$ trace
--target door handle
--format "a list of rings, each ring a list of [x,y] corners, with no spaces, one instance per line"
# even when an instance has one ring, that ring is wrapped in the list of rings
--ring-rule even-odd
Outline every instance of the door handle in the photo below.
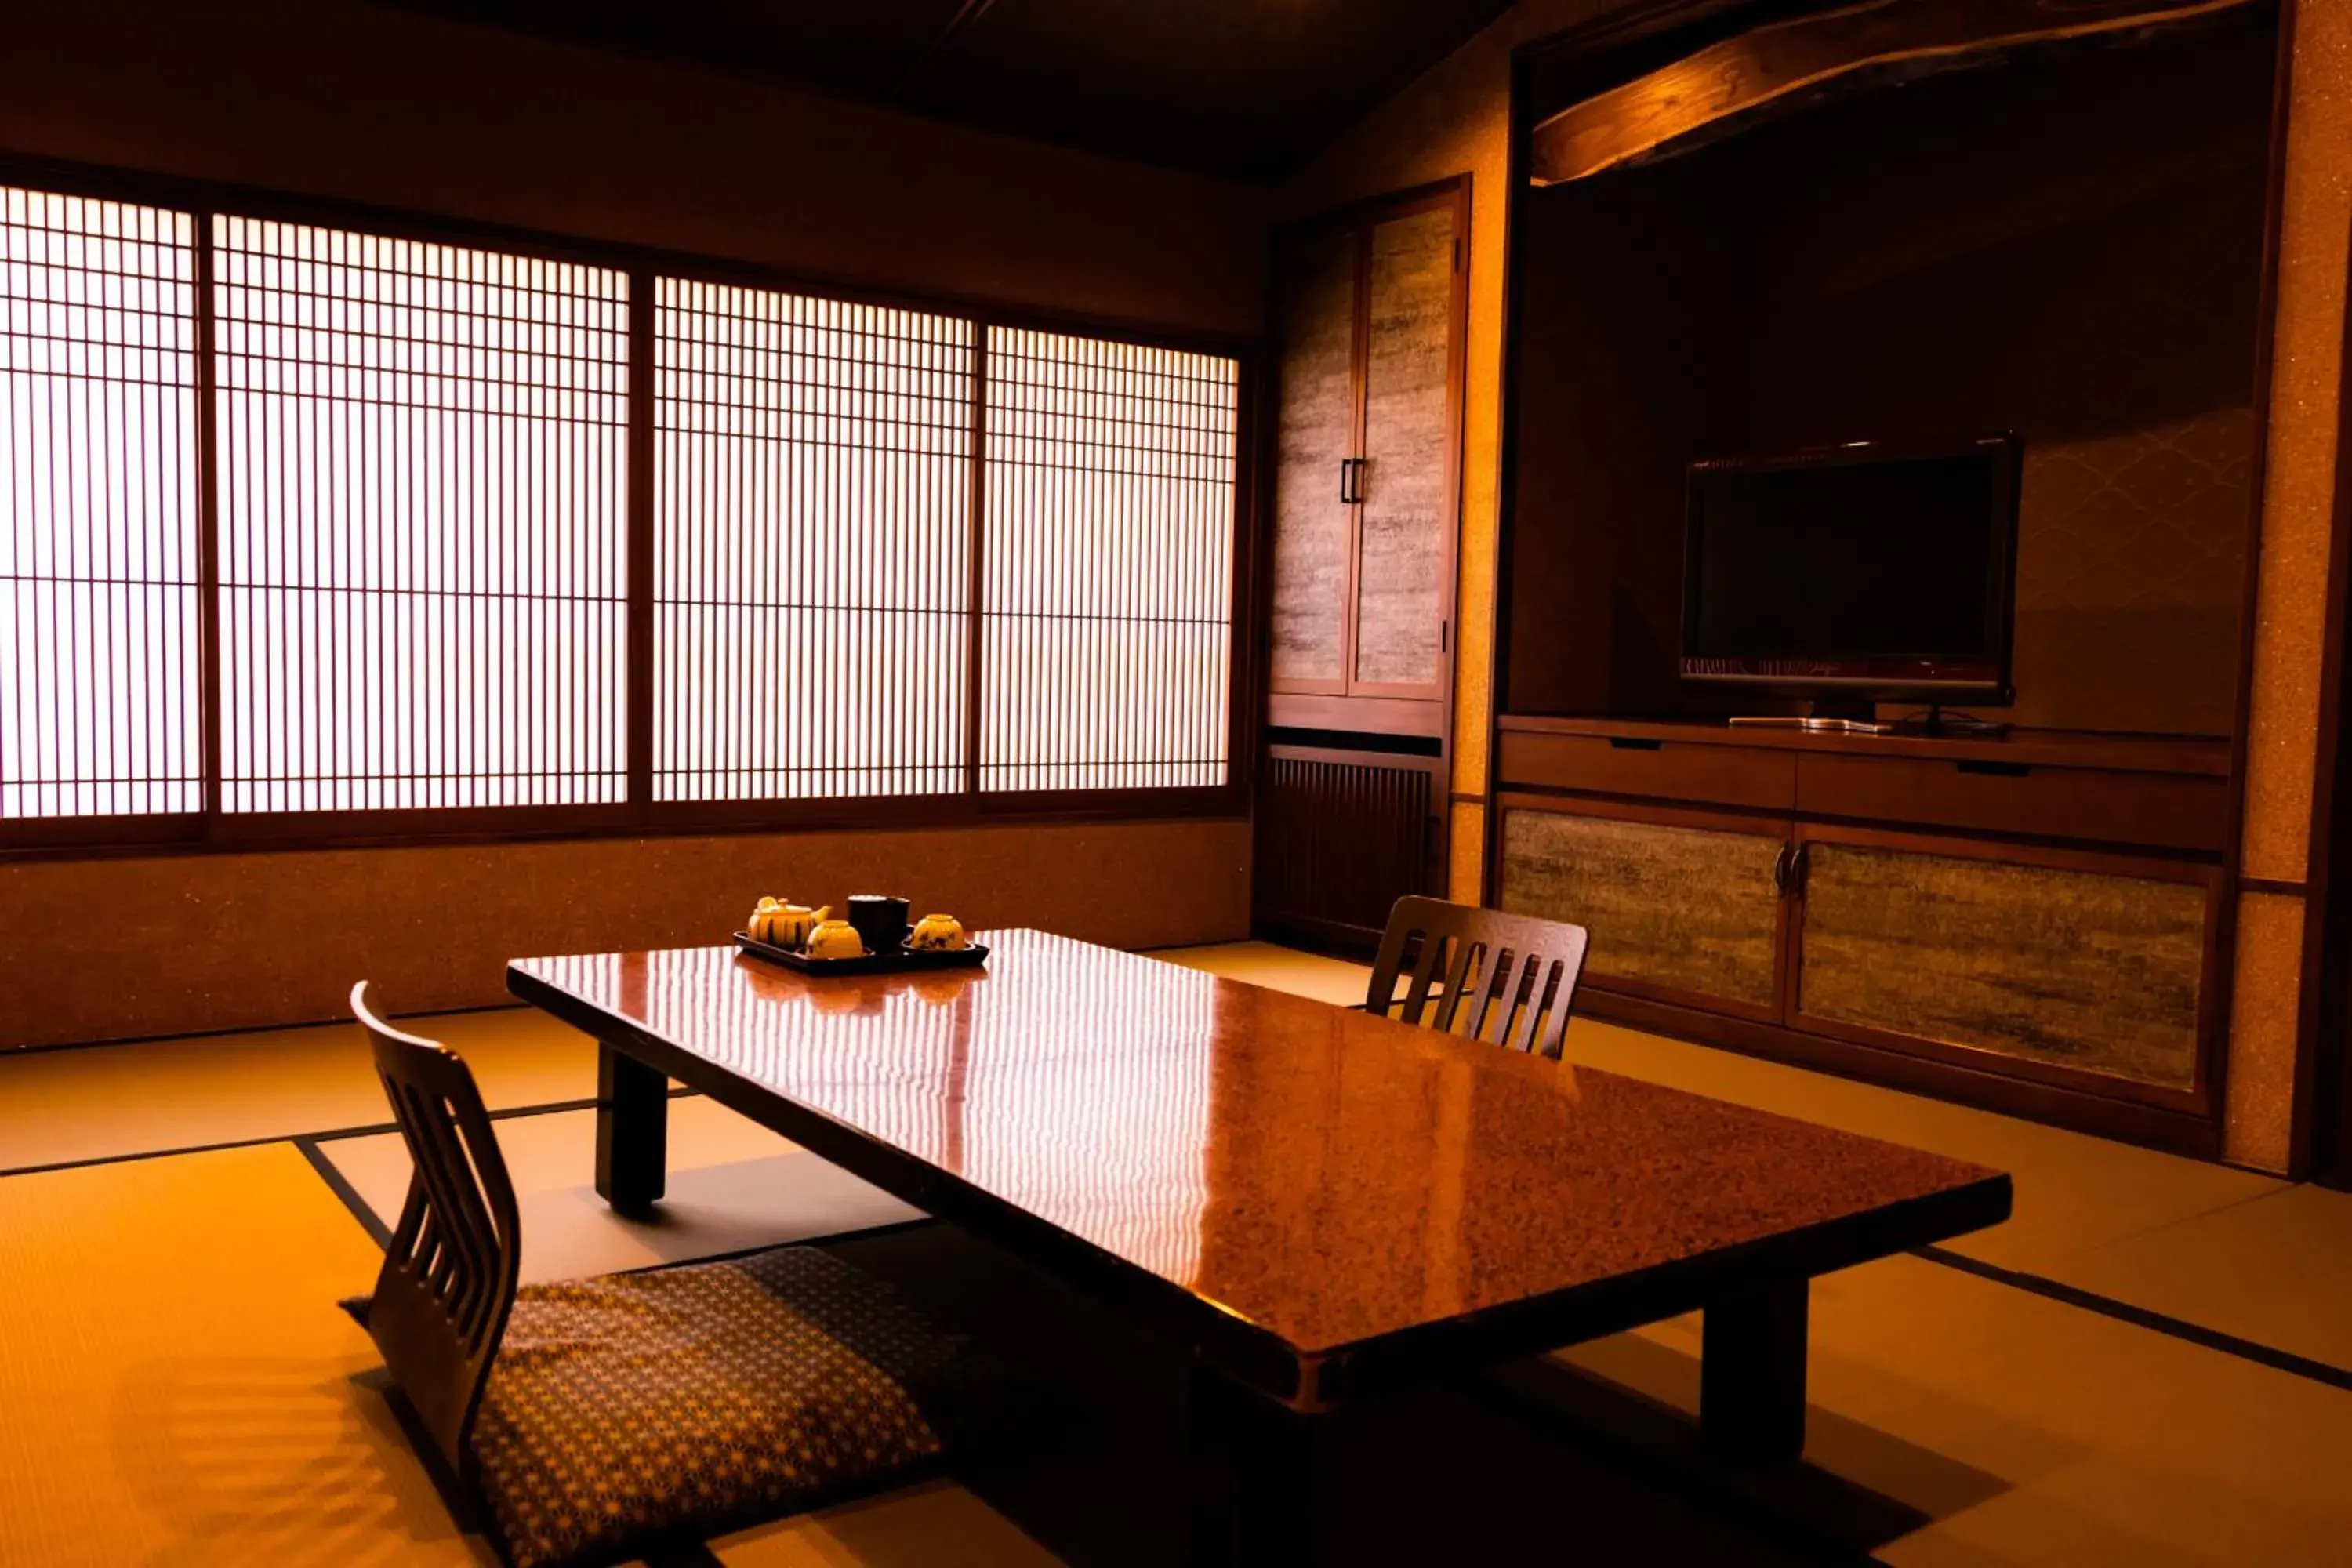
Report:
[[[1362,458],[1347,458],[1340,460],[1340,486],[1339,501],[1343,504],[1358,504],[1364,500],[1363,484],[1368,460]]]
[[[1784,897],[1788,894],[1790,865],[1794,851],[1794,845],[1783,844],[1777,852],[1771,871],[1772,881],[1776,895]]]

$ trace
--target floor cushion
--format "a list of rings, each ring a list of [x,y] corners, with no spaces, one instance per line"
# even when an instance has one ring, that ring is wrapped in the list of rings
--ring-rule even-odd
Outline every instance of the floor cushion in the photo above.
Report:
[[[493,1366],[471,1441],[474,1478],[509,1560],[518,1567],[623,1560],[648,1542],[708,1534],[909,1479],[940,1458],[942,1442],[923,1402],[951,1388],[962,1348],[891,1288],[817,1248],[792,1246],[714,1263],[522,1288]]]

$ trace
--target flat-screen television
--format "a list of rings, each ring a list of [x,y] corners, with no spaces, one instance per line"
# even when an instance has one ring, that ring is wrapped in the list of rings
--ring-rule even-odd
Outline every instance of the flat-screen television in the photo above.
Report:
[[[1681,672],[1685,682],[1816,699],[1822,709],[1890,700],[2004,704],[2011,700],[2011,651],[2020,442],[2012,436],[1994,436],[1934,447],[1853,445],[1781,456],[1700,461],[1689,467]]]

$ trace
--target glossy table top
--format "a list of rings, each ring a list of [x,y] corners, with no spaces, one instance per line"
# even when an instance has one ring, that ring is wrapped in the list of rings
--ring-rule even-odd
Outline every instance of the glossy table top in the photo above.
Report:
[[[2007,1214],[2007,1177],[1978,1166],[1594,1070],[1550,1061],[1032,930],[982,934],[994,949],[986,970],[818,980],[719,948],[520,960],[509,972],[515,992],[610,1039],[751,1112],[767,1100],[953,1179],[1007,1209],[1034,1217],[1307,1356],[1702,1258],[1892,1212],[1919,1211],[1920,1223],[1865,1246],[1869,1257],[1990,1223]]]

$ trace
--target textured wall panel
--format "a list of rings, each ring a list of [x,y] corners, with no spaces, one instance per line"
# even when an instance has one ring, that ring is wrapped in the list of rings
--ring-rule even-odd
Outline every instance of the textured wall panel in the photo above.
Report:
[[[886,889],[978,926],[1033,925],[1108,945],[1140,948],[1236,940],[1247,932],[1249,824],[1214,820],[531,842],[0,863],[0,909],[9,911],[10,941],[0,944],[0,1047],[278,1026],[341,1016],[352,983],[366,976],[417,1012],[502,1004],[504,963],[513,956],[721,943],[762,893],[837,904],[849,892]]]
[[[1585,925],[1591,932],[1588,972],[1769,1006],[1775,996],[1776,931],[1780,902],[1771,870],[1784,841],[1773,837],[1514,809],[1505,816],[1501,898],[1503,909]]]
[[[2305,878],[2336,468],[2347,271],[2347,225],[2352,219],[2352,6],[2307,4],[2297,5],[2278,269],[2265,489],[2262,524],[2242,842],[2242,869],[2249,876],[2298,882]]]
[[[1448,207],[1379,225],[1370,235],[1365,452],[1370,460],[1362,514],[1357,632],[1357,678],[1366,682],[1423,684],[1434,680],[1441,666],[1438,634],[1451,514],[1448,404],[1449,343],[1453,287],[1454,214]]]
[[[1486,808],[1482,805],[1458,801],[1451,805],[1449,843],[1450,859],[1447,897],[1454,902],[1475,905],[1485,903],[1484,871],[1486,853]]]
[[[2223,1144],[2223,1156],[2234,1162],[2284,1173],[2289,1163],[2297,1047],[2299,990],[2305,914],[2303,900],[2292,896],[2248,893],[2241,895],[2235,935],[2235,977],[2231,997]]]
[[[2197,885],[1816,843],[1807,850],[1799,1007],[1811,1016],[1949,1043],[2182,1090],[2193,1086],[2206,893]]]
[[[1339,234],[1300,244],[1285,257],[1277,302],[1283,337],[1278,365],[1279,418],[1275,487],[1271,658],[1274,679],[1334,681],[1342,679],[1350,520],[1339,499],[1339,463],[1353,452],[1354,236]]]
[[[2233,727],[2254,431],[2252,409],[2225,405],[2125,430],[2096,432],[2026,444],[2021,487],[2014,658],[2018,701],[2008,717],[2019,725],[2226,735]],[[2194,366],[2171,367],[2179,379],[2191,379]],[[2219,390],[2199,395],[2225,399],[2243,394]]]

